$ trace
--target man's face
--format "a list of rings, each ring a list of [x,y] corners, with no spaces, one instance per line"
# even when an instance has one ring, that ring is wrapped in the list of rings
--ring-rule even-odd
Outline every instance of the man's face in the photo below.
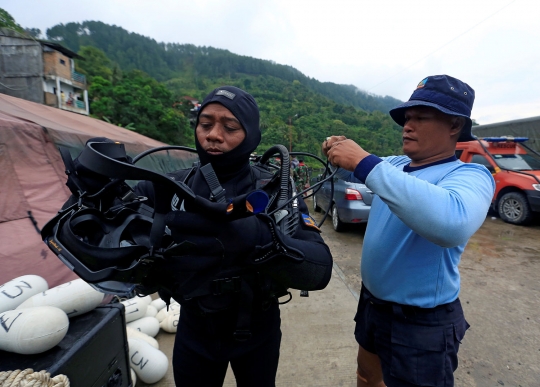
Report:
[[[456,117],[445,114],[434,108],[425,106],[416,106],[406,110],[405,115],[405,124],[403,128],[403,152],[413,161],[412,166],[418,166],[434,162],[451,156],[455,151],[455,147],[456,139],[461,129],[459,125],[455,126],[456,121]]]
[[[199,120],[196,129],[196,134],[198,141],[202,147],[208,154],[215,155],[223,154],[232,150],[242,143],[246,135],[244,129],[240,123],[232,113],[232,112],[219,103],[211,103],[203,108],[199,116]]]

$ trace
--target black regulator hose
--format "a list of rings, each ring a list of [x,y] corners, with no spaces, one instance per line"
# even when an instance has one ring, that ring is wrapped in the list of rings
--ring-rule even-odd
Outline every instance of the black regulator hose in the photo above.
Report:
[[[194,148],[182,146],[175,145],[171,145],[169,146],[165,146],[153,148],[147,150],[135,156],[132,161],[134,165],[137,161],[138,161],[144,157],[148,156],[148,155],[159,151],[168,150],[182,150],[197,154],[197,150]]]
[[[281,158],[280,185],[280,190],[277,203],[278,208],[284,207],[287,203],[289,198],[290,168],[290,158],[289,153],[286,147],[282,145],[278,144],[268,149],[263,155],[260,160],[260,163],[263,164],[267,163],[271,156],[275,155],[277,152]]]

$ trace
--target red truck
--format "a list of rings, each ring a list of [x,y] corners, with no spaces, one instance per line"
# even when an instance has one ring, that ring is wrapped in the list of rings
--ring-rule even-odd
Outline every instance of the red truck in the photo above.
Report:
[[[492,207],[505,222],[524,225],[531,221],[534,212],[540,212],[540,154],[524,144],[529,138],[504,136],[505,137],[487,137],[473,141],[457,143],[456,150],[456,157],[462,161],[481,164],[487,167],[492,173],[496,183],[496,188],[492,203]]]

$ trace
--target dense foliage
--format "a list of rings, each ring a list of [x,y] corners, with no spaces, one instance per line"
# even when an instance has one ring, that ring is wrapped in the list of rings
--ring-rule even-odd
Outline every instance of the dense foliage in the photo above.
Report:
[[[0,9],[0,28],[3,28],[12,29],[18,32],[24,32],[24,30],[20,25],[16,23],[13,17],[8,12],[1,8]]]
[[[138,70],[132,70],[115,80],[111,80],[103,76],[95,75],[89,88],[92,115],[117,125],[125,127],[152,138],[171,144],[193,144],[192,131],[186,116],[182,110],[174,107],[174,99],[172,93],[162,84]]]

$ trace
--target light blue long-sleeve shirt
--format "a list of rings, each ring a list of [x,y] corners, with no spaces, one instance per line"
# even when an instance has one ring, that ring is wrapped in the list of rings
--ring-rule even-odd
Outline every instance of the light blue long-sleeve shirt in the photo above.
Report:
[[[469,239],[479,228],[485,219],[495,188],[493,177],[485,167],[478,164],[464,163],[453,158],[437,163],[416,168],[409,167],[410,159],[406,156],[393,156],[382,159],[372,155],[362,161],[353,173],[340,169],[336,175],[347,181],[362,181],[376,195],[373,200],[363,246],[361,269],[362,281],[374,296],[384,300],[422,307],[432,307],[450,302],[457,298],[460,290],[460,278],[458,266],[463,251]]]

